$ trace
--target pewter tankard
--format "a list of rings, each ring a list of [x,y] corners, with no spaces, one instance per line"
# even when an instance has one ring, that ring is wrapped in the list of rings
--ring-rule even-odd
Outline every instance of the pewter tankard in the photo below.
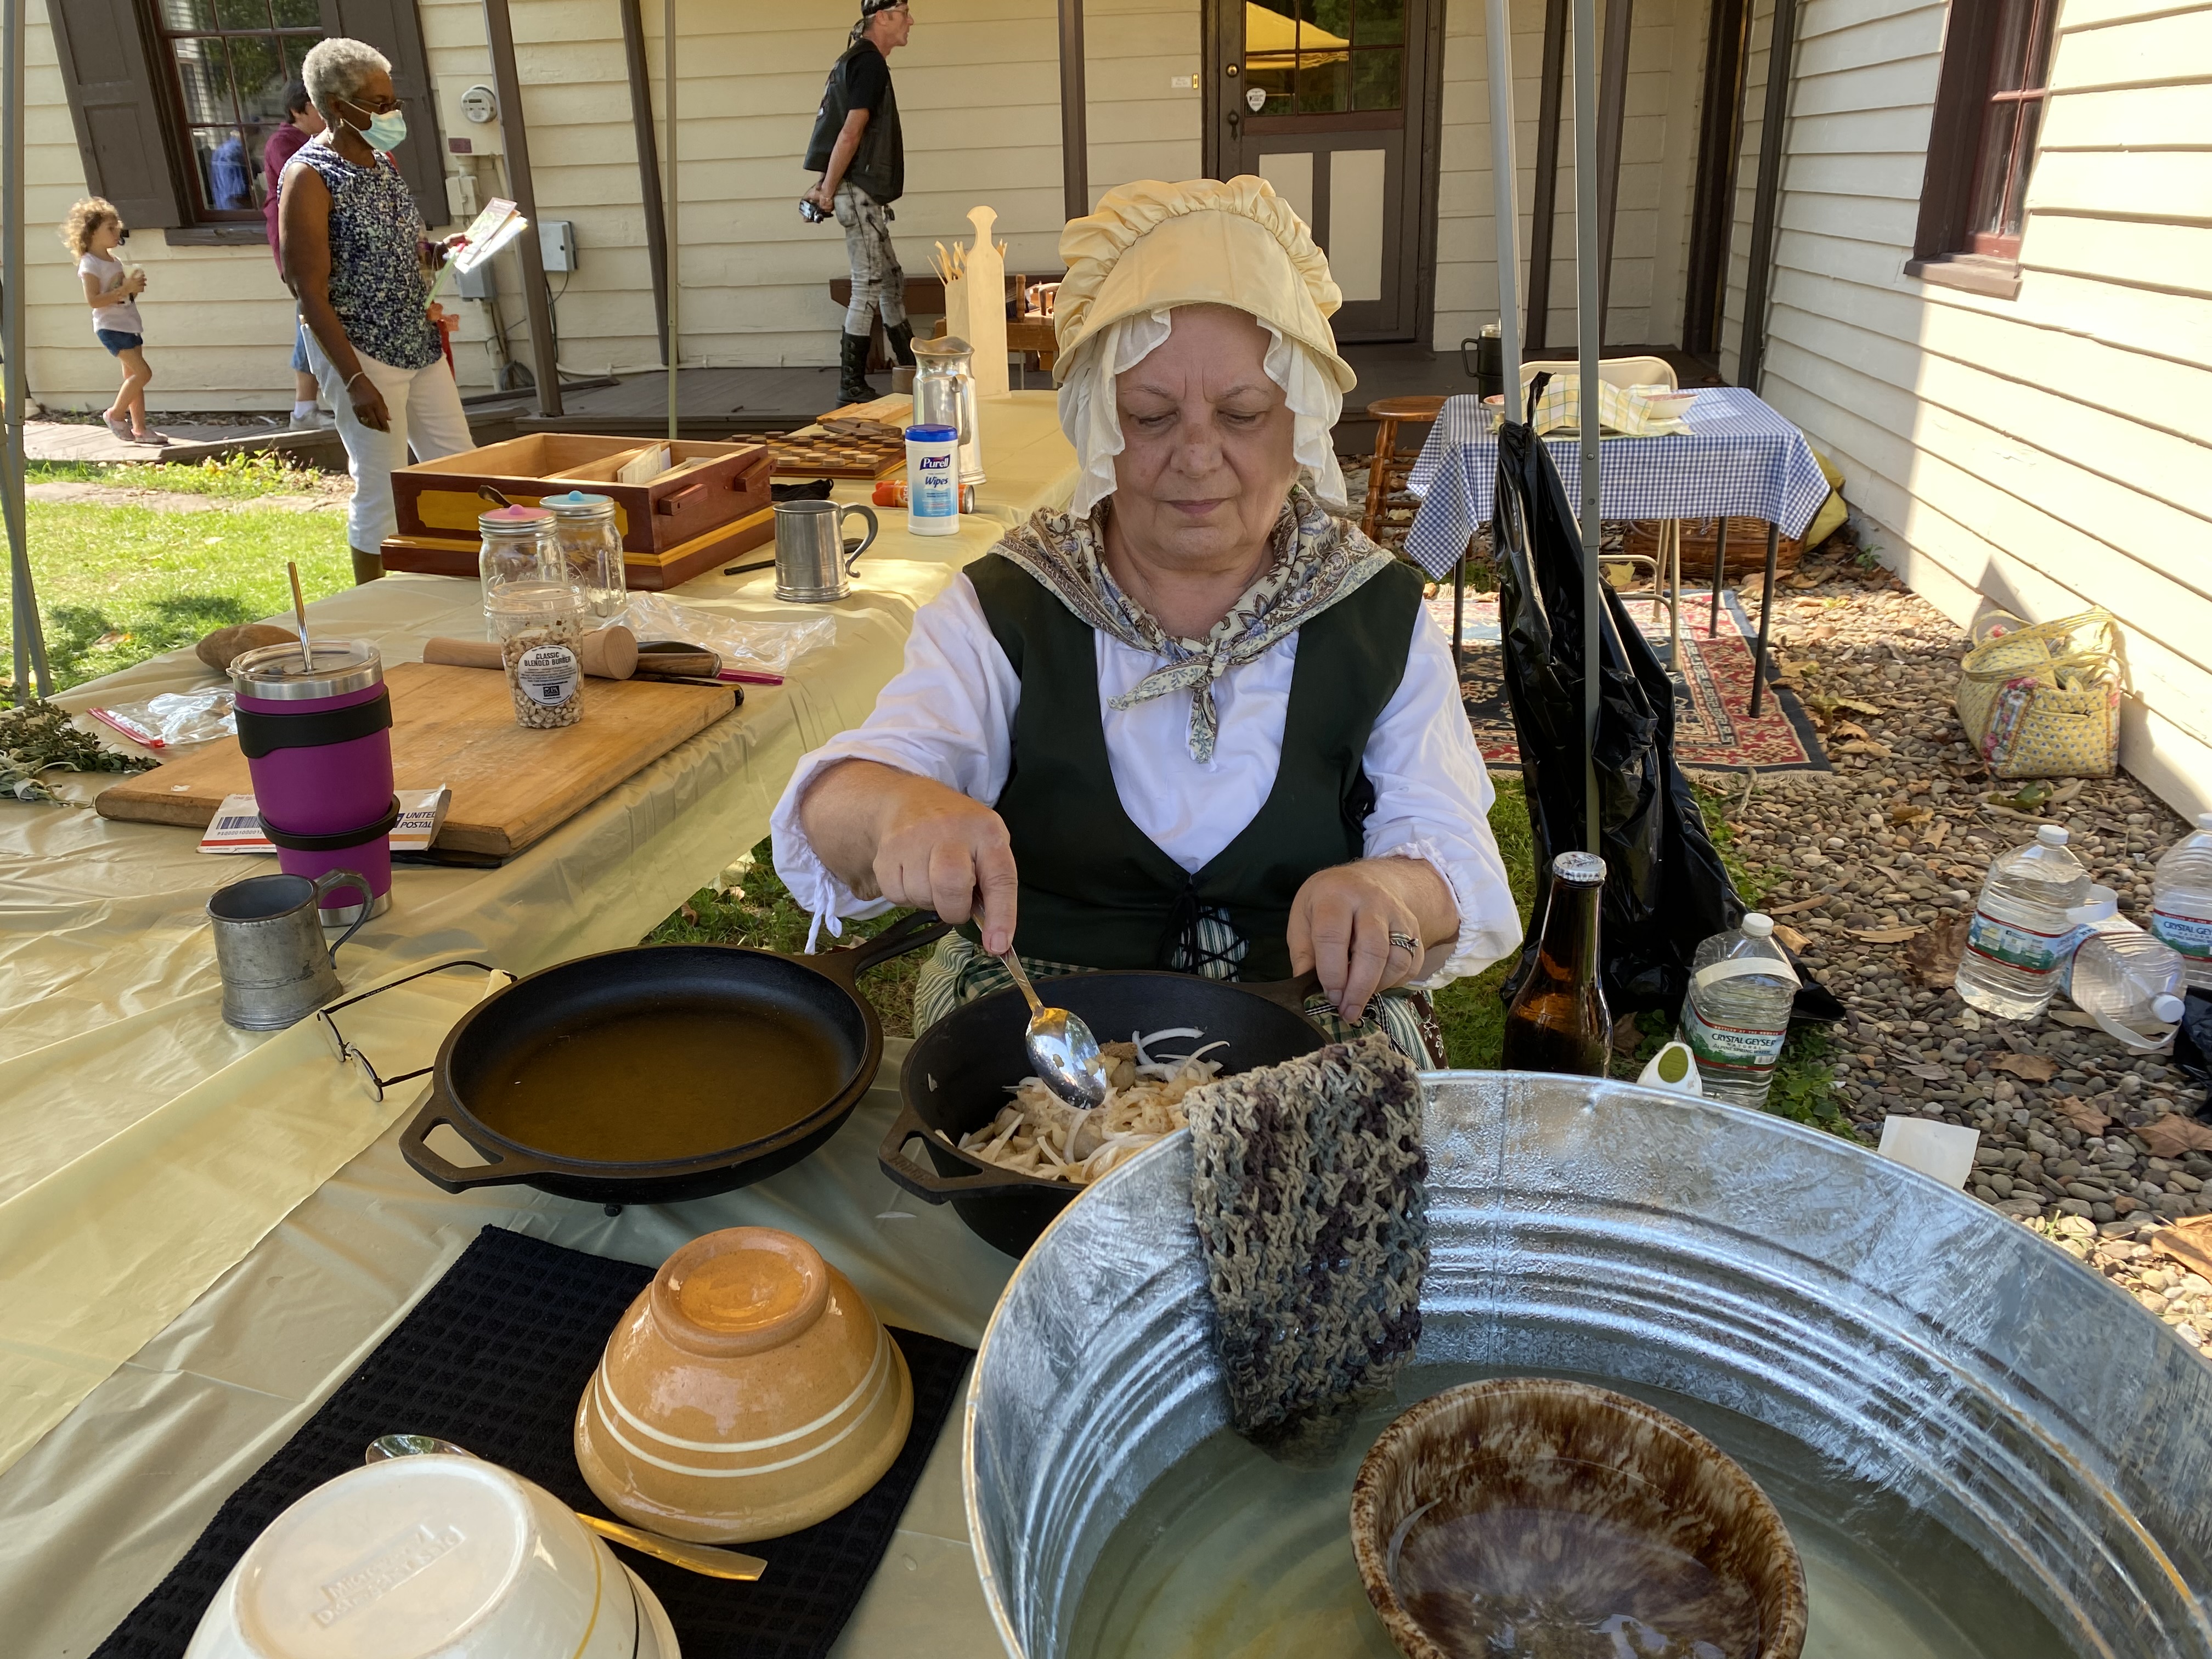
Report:
[[[842,599],[850,592],[849,570],[876,538],[878,526],[875,513],[867,506],[817,500],[778,502],[774,507],[775,540],[775,598],[784,601],[813,603]],[[844,516],[855,514],[866,520],[867,533],[848,550],[841,535]]]
[[[222,983],[222,1017],[233,1026],[247,1030],[276,1030],[289,1027],[339,994],[342,988],[334,969],[335,951],[371,918],[367,906],[335,943],[325,945],[319,918],[324,894],[349,885],[365,892],[368,885],[356,872],[338,868],[313,880],[299,875],[270,874],[250,878],[220,889],[205,907],[214,929],[216,959]]]

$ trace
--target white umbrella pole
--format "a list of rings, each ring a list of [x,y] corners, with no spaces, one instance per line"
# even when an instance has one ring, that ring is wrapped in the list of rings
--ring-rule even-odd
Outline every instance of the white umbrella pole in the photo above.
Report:
[[[1517,423],[1522,417],[1520,393],[1521,322],[1512,68],[1507,0],[1486,0],[1486,26],[1499,313],[1500,358],[1505,419]]]
[[[1595,752],[1600,706],[1601,496],[1599,394],[1601,320],[1597,174],[1597,90],[1595,0],[1572,0],[1572,17],[1578,347],[1580,490],[1579,520],[1584,578],[1583,647],[1586,849],[1595,854],[1601,850]]]
[[[666,138],[665,145],[667,177],[665,213],[666,233],[666,368],[668,398],[668,440],[672,446],[678,441],[679,422],[679,262],[678,145],[678,142],[676,0],[664,0],[664,70]]]
[[[4,445],[0,445],[0,513],[4,514],[9,555],[15,697],[20,705],[29,702],[33,687],[40,696],[52,696],[52,687],[28,554],[24,491],[25,363],[23,356],[24,74],[25,0],[3,0],[5,18],[0,21],[0,101],[5,105],[4,128],[0,136],[0,352],[4,352]]]

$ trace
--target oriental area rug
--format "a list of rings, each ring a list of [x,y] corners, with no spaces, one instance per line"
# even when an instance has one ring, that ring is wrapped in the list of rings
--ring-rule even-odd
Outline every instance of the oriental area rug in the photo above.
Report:
[[[1711,590],[1684,589],[1681,598],[1685,662],[1673,676],[1675,690],[1675,758],[1686,766],[1755,771],[1831,769],[1804,707],[1790,690],[1770,684],[1764,707],[1756,720],[1746,715],[1751,686],[1755,629],[1732,590],[1723,590],[1718,633],[1707,635]],[[1490,767],[1518,768],[1519,756],[1514,724],[1504,691],[1497,593],[1468,592],[1462,627],[1462,694],[1485,762]],[[1640,594],[1626,599],[1630,616],[1665,661],[1668,634],[1667,612]],[[1448,640],[1451,632],[1453,597],[1448,583],[1425,603]]]

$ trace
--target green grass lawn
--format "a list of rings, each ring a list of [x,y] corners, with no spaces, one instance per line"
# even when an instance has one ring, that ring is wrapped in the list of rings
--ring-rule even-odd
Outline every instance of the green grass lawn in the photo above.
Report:
[[[27,483],[74,482],[244,500],[280,493],[318,493],[330,487],[333,475],[296,466],[280,451],[244,452],[195,464],[147,462],[32,461],[27,464]]]
[[[60,690],[197,641],[215,628],[268,617],[290,608],[286,561],[298,561],[304,590],[311,599],[352,584],[343,513],[274,511],[246,506],[177,514],[147,507],[31,501],[27,519],[31,559],[54,683]],[[203,468],[130,467],[132,474],[202,475],[199,493],[243,497],[272,492],[245,470],[208,477]],[[131,477],[137,487],[173,489],[174,479]],[[6,594],[0,592],[0,635],[13,628]]]

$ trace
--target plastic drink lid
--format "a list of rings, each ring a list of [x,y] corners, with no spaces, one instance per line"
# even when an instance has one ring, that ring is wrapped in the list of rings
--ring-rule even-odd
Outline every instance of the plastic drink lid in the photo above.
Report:
[[[909,441],[927,443],[955,441],[958,430],[952,426],[935,425],[912,425],[905,428],[904,436]]]
[[[615,506],[612,499],[605,495],[574,490],[563,494],[542,497],[541,505],[560,516],[595,516],[604,514],[611,514]]]
[[[2058,825],[2046,823],[2039,826],[2036,834],[2037,840],[2043,847],[2059,848],[2066,846],[2069,839],[2069,833],[2065,828]]]
[[[489,510],[479,515],[479,526],[482,531],[514,533],[537,529],[552,524],[556,514],[543,507],[512,506]]]
[[[2212,832],[2212,811],[2197,814],[2196,822],[2199,830],[2207,832]]]
[[[234,659],[228,671],[235,694],[274,701],[301,701],[333,696],[366,689],[382,683],[380,655],[374,643],[360,640],[313,639],[305,659],[297,641],[284,641],[252,649]]]
[[[1756,939],[1767,937],[1772,933],[1774,926],[1772,919],[1764,913],[1748,912],[1741,919],[1740,930],[1747,937]]]
[[[2169,994],[2162,994],[2153,1000],[2152,1011],[2155,1018],[2164,1024],[2179,1024],[2185,1016],[2185,1004],[2183,999]]]
[[[455,1456],[437,1455],[395,1459],[350,1471],[309,1493],[279,1516],[251,1547],[241,1565],[237,1604],[240,1629],[255,1650],[276,1659],[406,1659],[443,1651],[514,1590],[527,1560],[534,1528],[526,1494],[495,1467]]]

